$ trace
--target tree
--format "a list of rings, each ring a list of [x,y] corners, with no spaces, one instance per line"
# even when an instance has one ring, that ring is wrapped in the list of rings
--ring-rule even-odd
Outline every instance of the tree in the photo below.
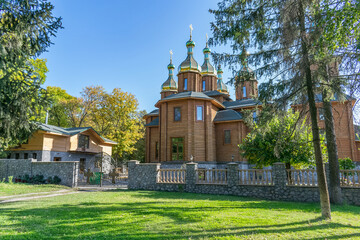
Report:
[[[47,88],[47,92],[49,96],[50,102],[49,117],[48,124],[57,126],[62,127],[71,127],[72,125],[71,119],[70,116],[70,109],[72,109],[70,106],[73,102],[78,103],[77,98],[70,95],[64,90],[59,87],[55,87],[49,86]]]
[[[59,28],[61,28],[61,18],[55,18],[52,14],[53,6],[48,2],[41,0],[9,0],[0,2],[0,107],[0,150],[17,145],[26,140],[37,127],[34,121],[40,119],[41,109],[44,109],[47,105],[45,90],[41,88],[46,71],[45,66],[40,60],[33,60],[40,54],[45,51],[51,43],[50,38],[54,36]]]
[[[225,0],[218,4],[219,9],[209,11],[215,15],[215,22],[210,24],[214,35],[210,41],[211,45],[224,44],[230,41],[234,54],[214,54],[215,60],[231,66],[234,71],[237,64],[246,59],[245,49],[253,48],[255,52],[247,57],[250,64],[262,65],[255,71],[261,78],[266,76],[269,80],[262,91],[267,99],[278,100],[277,102],[285,105],[296,96],[302,95],[308,105],[312,129],[313,143],[320,196],[322,216],[327,219],[331,219],[330,203],[322,155],[321,143],[317,117],[314,88],[316,81],[313,75],[312,67],[318,63],[314,57],[315,50],[313,47],[312,42],[319,37],[315,20],[318,16],[315,11],[319,6],[318,1],[298,0],[275,1],[255,0]],[[231,79],[236,85],[236,78]]]
[[[263,110],[256,122],[252,122],[253,119],[245,121],[250,125],[252,130],[239,146],[243,156],[248,160],[250,164],[255,164],[257,168],[261,168],[265,166],[270,166],[279,161],[286,163],[286,167],[288,170],[292,166],[300,168],[315,164],[314,150],[312,144],[312,133],[307,123],[305,118],[301,119],[299,117],[299,112],[293,113],[289,109],[289,111],[276,114],[276,115],[269,119],[261,117],[264,112]],[[326,156],[326,148],[323,140],[322,143],[323,154]]]

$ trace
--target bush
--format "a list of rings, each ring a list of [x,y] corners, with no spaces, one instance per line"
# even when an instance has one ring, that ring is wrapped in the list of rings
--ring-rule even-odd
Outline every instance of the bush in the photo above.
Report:
[[[53,184],[60,184],[61,180],[58,176],[54,176],[53,180]]]
[[[58,176],[51,177],[48,177],[46,180],[43,175],[38,175],[31,177],[27,174],[26,175],[15,178],[15,182],[23,183],[40,184],[58,184],[62,181],[61,180]],[[9,178],[10,180],[10,177]]]
[[[341,170],[351,170],[356,168],[354,167],[356,167],[354,162],[349,158],[342,158],[344,159],[339,159],[339,166]]]

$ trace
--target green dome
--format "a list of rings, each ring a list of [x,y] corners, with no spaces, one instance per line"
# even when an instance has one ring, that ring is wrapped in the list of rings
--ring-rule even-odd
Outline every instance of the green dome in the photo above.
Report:
[[[190,40],[186,42],[186,45],[187,47],[192,46],[190,47],[195,47],[195,42],[191,40]]]
[[[208,47],[208,43],[206,43],[206,47],[203,49],[204,57],[204,62],[202,66],[201,67],[202,71],[201,72],[202,75],[212,75],[216,76],[217,72],[215,68],[215,67],[212,66],[210,62],[210,58],[209,53],[210,55],[211,51]]]
[[[161,85],[161,88],[162,92],[167,91],[177,91],[178,88],[177,85],[176,81],[174,79],[173,75],[174,75],[173,71],[175,68],[175,67],[172,63],[172,58],[170,59],[170,63],[167,67],[169,71],[169,76],[167,80]]]
[[[228,88],[224,82],[222,80],[222,74],[223,72],[220,65],[218,67],[217,73],[218,73],[217,90],[218,91],[222,93],[226,93],[227,94],[229,93]]]
[[[191,40],[187,41],[186,46],[188,50],[186,59],[181,63],[178,70],[179,70],[179,73],[184,72],[192,71],[201,72],[201,67],[194,58],[193,55],[193,48],[195,47],[195,43],[190,39]]]

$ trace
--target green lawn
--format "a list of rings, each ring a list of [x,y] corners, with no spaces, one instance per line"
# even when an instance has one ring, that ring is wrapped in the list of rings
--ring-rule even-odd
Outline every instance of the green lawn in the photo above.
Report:
[[[22,183],[11,184],[5,183],[0,183],[0,197],[4,196],[33,193],[42,192],[47,192],[56,191],[64,189],[71,189],[61,185],[53,185],[49,184],[39,185],[34,185]]]
[[[23,202],[0,204],[0,239],[145,239],[309,239],[360,239],[360,207],[350,206],[332,207],[333,221],[322,221],[318,218],[320,214],[318,204],[312,204],[264,201],[230,196],[221,196],[179,193],[174,193],[143,191],[110,191],[108,192],[86,192],[49,198],[39,199]]]

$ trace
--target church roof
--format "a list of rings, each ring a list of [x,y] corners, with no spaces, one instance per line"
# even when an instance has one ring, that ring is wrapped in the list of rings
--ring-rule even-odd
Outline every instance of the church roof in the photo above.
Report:
[[[212,100],[214,98],[212,98],[208,96],[202,92],[186,91],[188,92],[182,92],[177,94],[173,94],[168,96],[164,98],[164,100],[177,99],[186,98],[190,97],[191,98],[200,98]]]
[[[354,101],[357,100],[349,95],[345,94],[344,93],[344,98],[342,99],[335,93],[333,98],[330,100],[331,102],[336,101],[342,101],[340,100],[349,101]],[[304,97],[306,98],[302,100],[300,99],[296,100],[290,105],[298,105],[302,104],[306,101],[307,103],[307,97]],[[320,94],[315,94],[315,101],[318,102],[322,102],[323,100],[321,92]]]
[[[179,69],[178,68],[179,73],[189,71],[196,71],[201,72],[202,70],[201,66],[200,66],[194,58],[192,54],[189,54],[184,61],[180,64]]]
[[[220,96],[224,96],[226,99],[230,100],[230,96],[229,98],[228,94],[220,92],[216,90],[212,90],[214,91],[204,91],[203,93],[210,97]]]
[[[233,101],[229,101],[223,102],[223,105],[228,109],[234,109],[238,108],[254,106],[255,106],[263,104],[259,101],[254,99],[240,99],[242,100]]]
[[[227,109],[225,110],[218,111],[214,119],[214,122],[233,121],[236,120],[242,120],[243,118],[242,114],[231,109]]]
[[[156,109],[147,114],[144,116],[155,116],[159,115],[159,109]]]
[[[144,126],[146,127],[157,126],[159,126],[159,118],[158,117],[154,119],[149,123]]]

